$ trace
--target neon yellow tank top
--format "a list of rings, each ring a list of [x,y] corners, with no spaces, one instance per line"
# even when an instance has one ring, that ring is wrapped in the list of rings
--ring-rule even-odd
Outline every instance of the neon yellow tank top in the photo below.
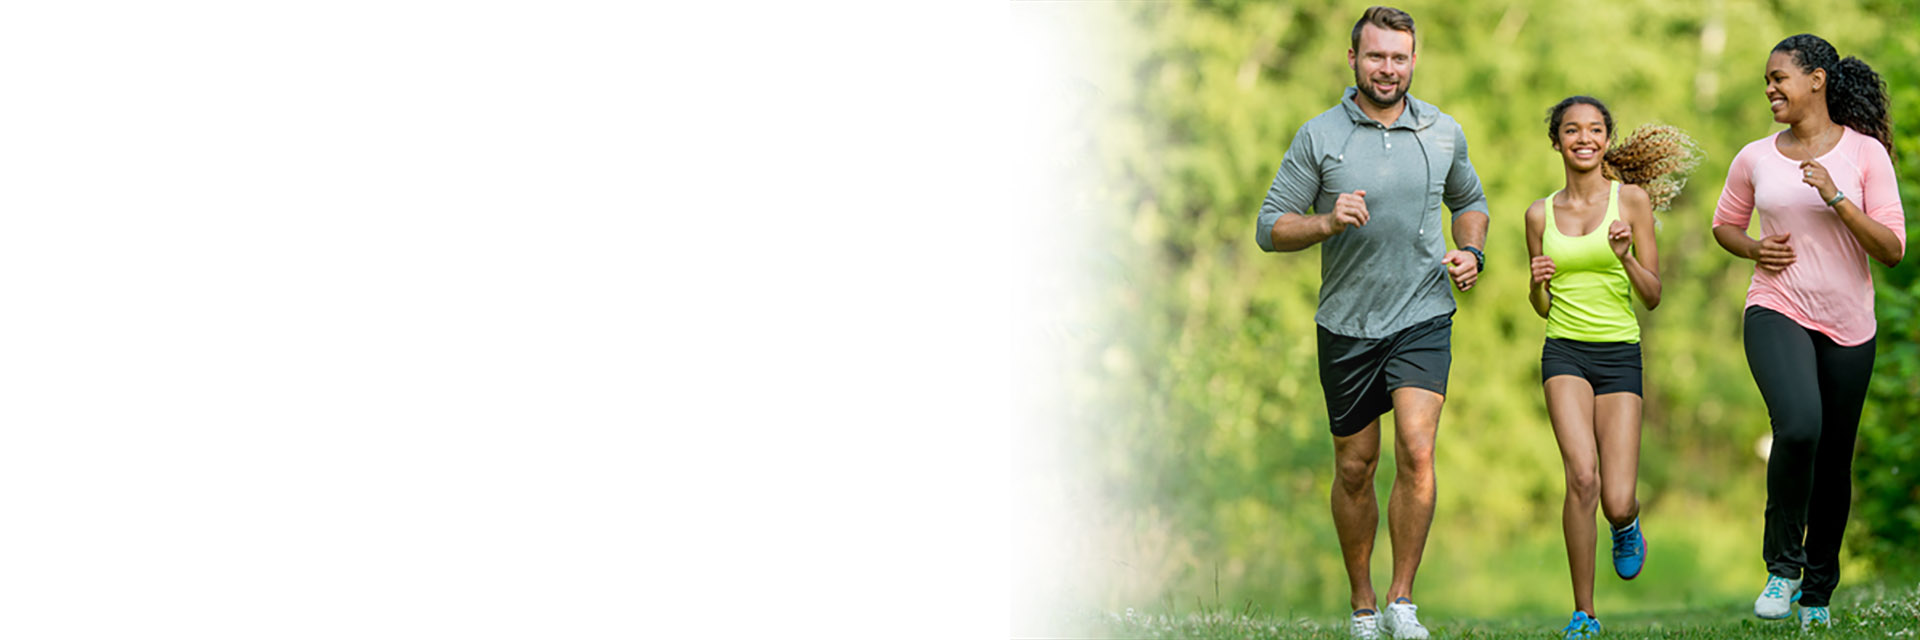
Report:
[[[1543,253],[1555,261],[1556,272],[1549,282],[1551,300],[1546,329],[1546,337],[1593,342],[1639,342],[1640,330],[1631,302],[1631,284],[1624,268],[1608,244],[1607,231],[1613,221],[1619,219],[1618,206],[1619,182],[1611,183],[1608,203],[1602,220],[1592,232],[1576,237],[1562,235],[1555,223],[1552,196],[1546,199]]]

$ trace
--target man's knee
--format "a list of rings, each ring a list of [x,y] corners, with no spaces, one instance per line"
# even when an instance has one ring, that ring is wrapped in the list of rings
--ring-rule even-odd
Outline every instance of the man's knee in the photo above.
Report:
[[[1398,472],[1419,475],[1430,474],[1434,467],[1434,447],[1432,442],[1428,440],[1423,442],[1405,444],[1396,451],[1396,464]]]
[[[1367,456],[1354,455],[1341,457],[1337,460],[1336,487],[1344,493],[1355,494],[1371,490],[1376,472],[1378,459],[1377,455]]]

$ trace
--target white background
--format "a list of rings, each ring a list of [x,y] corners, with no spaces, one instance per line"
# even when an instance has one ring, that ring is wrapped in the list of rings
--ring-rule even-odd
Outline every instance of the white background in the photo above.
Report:
[[[1003,637],[1007,632],[1009,326],[1014,322],[1009,227],[1021,204],[1004,189],[1010,136],[999,81],[1007,66],[1007,5],[395,1],[371,2],[24,2],[0,11],[0,636],[28,638],[656,637],[703,636]]]

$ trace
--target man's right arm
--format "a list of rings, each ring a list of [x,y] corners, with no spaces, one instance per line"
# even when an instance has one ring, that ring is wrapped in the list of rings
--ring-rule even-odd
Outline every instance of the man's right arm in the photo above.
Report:
[[[1309,247],[1341,231],[1329,215],[1305,215],[1322,185],[1311,138],[1303,126],[1294,137],[1259,212],[1256,227],[1256,241],[1263,251],[1296,251]]]
[[[1290,252],[1305,249],[1345,230],[1348,226],[1365,223],[1364,191],[1357,191],[1352,194],[1341,194],[1335,208],[1335,212],[1315,215],[1296,214],[1279,216],[1268,228],[1269,245],[1263,247],[1270,251]],[[1349,205],[1357,205],[1358,211],[1349,211]]]

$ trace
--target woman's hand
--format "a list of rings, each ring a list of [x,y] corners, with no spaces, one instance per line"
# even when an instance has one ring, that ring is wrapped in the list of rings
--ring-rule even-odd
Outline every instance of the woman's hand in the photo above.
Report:
[[[1617,258],[1624,260],[1628,251],[1631,247],[1632,243],[1631,225],[1623,220],[1615,220],[1610,226],[1608,232],[1608,240],[1611,248]]]
[[[1795,253],[1789,242],[1791,233],[1765,237],[1760,240],[1752,258],[1758,263],[1758,267],[1764,270],[1775,273],[1781,272],[1796,261]]]
[[[1815,188],[1823,202],[1831,200],[1838,191],[1825,167],[1815,160],[1807,160],[1799,164],[1803,174],[1803,183]]]
[[[1556,266],[1551,257],[1540,255],[1531,259],[1531,283],[1540,284],[1549,281],[1556,272]]]

